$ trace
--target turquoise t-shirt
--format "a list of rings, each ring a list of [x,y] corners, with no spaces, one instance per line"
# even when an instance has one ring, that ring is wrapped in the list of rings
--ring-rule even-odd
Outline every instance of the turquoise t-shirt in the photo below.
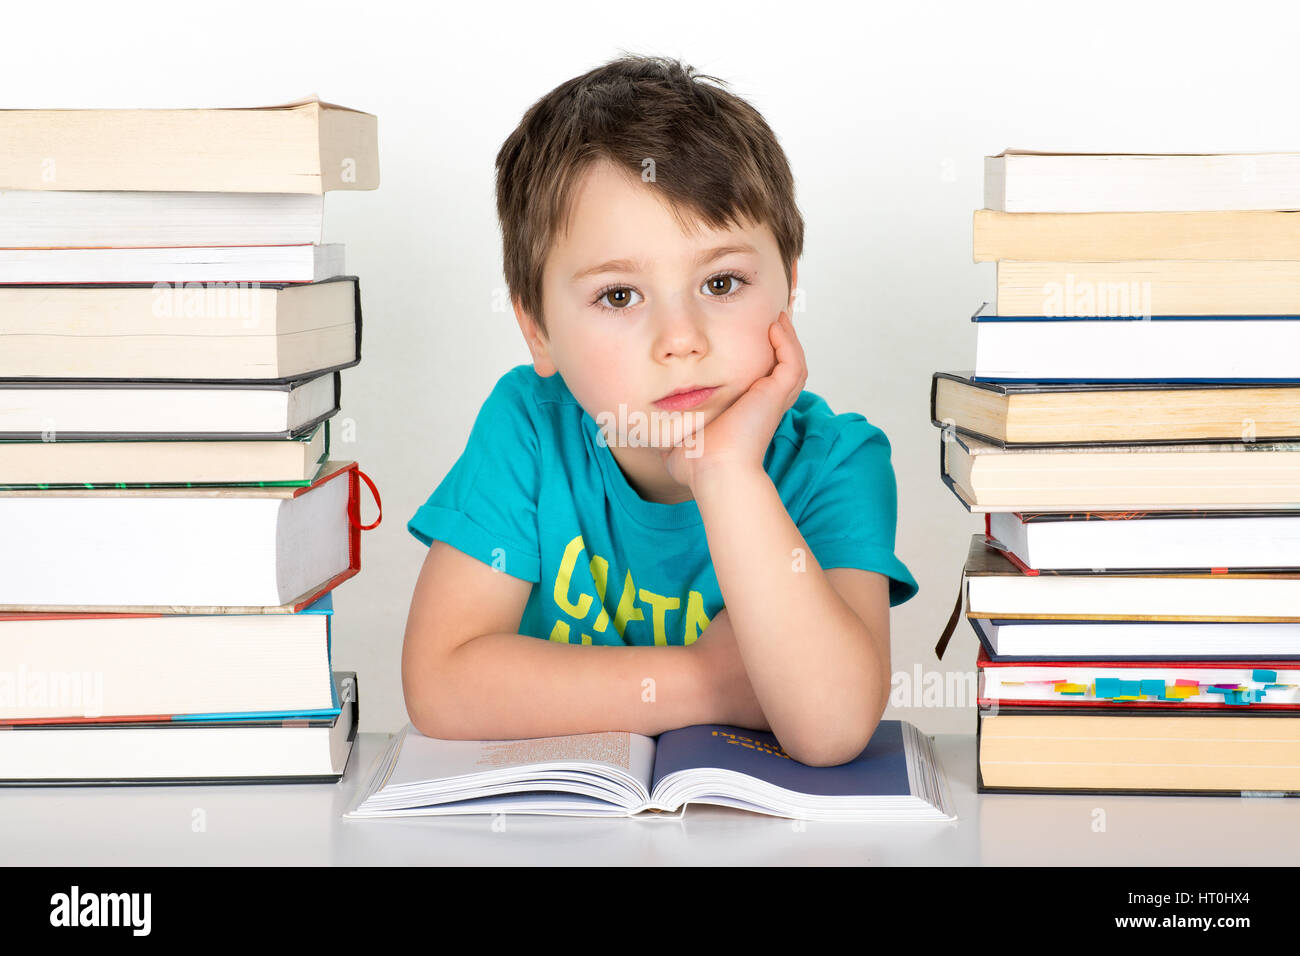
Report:
[[[408,523],[408,530],[426,546],[436,538],[505,573],[535,583],[520,621],[518,633],[569,643],[612,645],[680,645],[692,643],[724,605],[709,551],[702,517],[694,499],[671,505],[644,500],[628,482],[609,448],[599,442],[600,426],[577,401],[558,374],[543,378],[527,363],[503,375],[478,413],[462,456]],[[889,605],[902,604],[919,590],[915,580],[895,554],[896,488],[888,438],[858,413],[834,414],[822,398],[806,389],[781,420],[762,462],[787,510],[822,568],[855,567],[889,576]]]

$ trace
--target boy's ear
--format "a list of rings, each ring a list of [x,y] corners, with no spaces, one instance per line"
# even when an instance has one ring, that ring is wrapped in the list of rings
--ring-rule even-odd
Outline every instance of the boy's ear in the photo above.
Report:
[[[522,308],[518,297],[512,297],[512,302],[517,321],[533,360],[535,370],[540,377],[551,377],[557,370],[549,355],[549,347],[539,327],[531,315]]]
[[[791,274],[790,293],[789,301],[787,307],[793,313],[794,300],[797,290],[797,280],[798,260],[795,260],[792,264]]]

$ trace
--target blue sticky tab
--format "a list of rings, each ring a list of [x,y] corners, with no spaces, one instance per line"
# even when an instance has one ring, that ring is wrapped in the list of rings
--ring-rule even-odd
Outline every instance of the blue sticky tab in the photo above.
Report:
[[[1276,670],[1254,669],[1252,677],[1254,681],[1267,683],[1276,681]]]
[[[1111,698],[1121,694],[1120,685],[1123,682],[1116,678],[1097,678],[1095,682],[1095,692],[1097,697]]]
[[[1222,694],[1226,696],[1228,692],[1227,689],[1211,685],[1206,687],[1206,692],[1213,694]]]
[[[1145,679],[1140,681],[1141,691],[1142,695],[1151,695],[1159,697],[1163,697],[1165,690],[1165,682],[1160,679]]]

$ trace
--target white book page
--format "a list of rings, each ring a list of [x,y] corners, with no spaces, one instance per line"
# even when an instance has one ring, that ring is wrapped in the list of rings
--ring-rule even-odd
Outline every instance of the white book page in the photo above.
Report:
[[[383,785],[383,789],[465,778],[461,783],[510,780],[524,782],[546,775],[543,770],[560,768],[585,771],[640,784],[642,791],[648,793],[656,746],[652,737],[626,732],[611,732],[518,740],[446,740],[427,737],[408,724],[395,767]]]

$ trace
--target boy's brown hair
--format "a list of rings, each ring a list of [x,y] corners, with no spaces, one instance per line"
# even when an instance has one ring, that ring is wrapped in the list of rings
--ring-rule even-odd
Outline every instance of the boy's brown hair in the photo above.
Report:
[[[504,271],[510,294],[547,334],[542,308],[543,267],[555,236],[568,230],[572,188],[593,163],[604,158],[643,181],[644,160],[653,160],[653,181],[684,230],[692,226],[684,211],[716,229],[744,226],[740,217],[773,230],[790,286],[792,263],[802,255],[804,223],[795,202],[793,178],[787,158],[766,121],[749,103],[727,90],[698,81],[724,82],[670,58],[626,55],[559,85],[531,106],[496,156],[496,201],[503,237]]]

